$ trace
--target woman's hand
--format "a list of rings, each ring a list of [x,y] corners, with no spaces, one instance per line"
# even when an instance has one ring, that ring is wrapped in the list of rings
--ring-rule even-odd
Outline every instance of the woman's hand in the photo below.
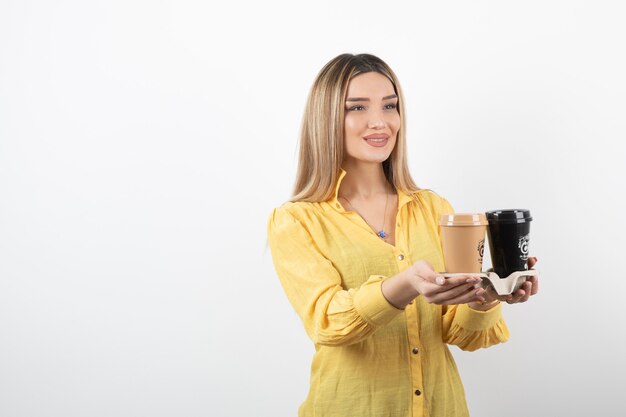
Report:
[[[480,302],[486,290],[482,288],[475,288],[475,284],[481,281],[480,278],[469,275],[464,275],[446,279],[440,274],[436,272],[428,262],[421,260],[416,262],[405,271],[407,278],[414,289],[428,302],[434,304],[442,305],[463,304],[471,302]]]
[[[532,276],[527,279],[520,288],[510,295],[499,296],[493,288],[489,287],[486,292],[482,295],[482,299],[477,303],[469,304],[473,308],[483,310],[485,306],[491,307],[495,302],[497,300],[504,301],[509,304],[522,303],[528,301],[531,296],[537,294],[539,289],[539,283],[538,276]],[[537,263],[538,261],[536,257],[529,257],[528,262],[529,268],[533,268]]]

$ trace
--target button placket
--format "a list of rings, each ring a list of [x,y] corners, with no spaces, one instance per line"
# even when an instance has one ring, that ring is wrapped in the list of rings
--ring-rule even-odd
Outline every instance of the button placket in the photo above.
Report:
[[[418,331],[409,331],[406,349],[408,350],[410,364],[411,384],[413,390],[412,401],[412,410],[414,416],[423,415],[423,410],[425,398],[420,387],[424,386],[423,375],[423,370],[421,350],[421,343]],[[406,308],[405,315],[407,322],[407,326],[411,329],[419,329],[419,316],[416,311],[419,307],[416,301],[411,308]],[[409,260],[407,256],[405,262]]]

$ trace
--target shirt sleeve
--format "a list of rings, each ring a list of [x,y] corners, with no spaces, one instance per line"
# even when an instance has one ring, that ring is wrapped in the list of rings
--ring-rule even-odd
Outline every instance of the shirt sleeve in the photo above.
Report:
[[[320,252],[312,236],[302,223],[283,206],[274,210],[268,221],[268,241],[277,274],[291,304],[302,320],[308,335],[315,344],[336,346],[353,344],[365,339],[378,328],[387,324],[402,310],[396,308],[385,299],[381,290],[381,284],[386,277],[377,275],[369,276],[366,282],[358,288],[343,289],[340,275],[331,261]]]
[[[509,332],[502,315],[502,309],[500,303],[487,311],[480,311],[472,309],[468,304],[461,305],[443,306],[442,327],[444,342],[457,346],[463,350],[472,351],[505,342],[509,339]],[[441,198],[435,211],[437,223],[441,214],[453,214],[455,210],[445,198]],[[440,243],[442,237],[439,233]]]
[[[502,309],[500,303],[486,311],[481,311],[475,310],[466,304],[458,305],[444,306],[442,329],[444,341],[449,344],[456,345],[463,350],[472,351],[505,342],[509,339],[509,332],[501,313]]]

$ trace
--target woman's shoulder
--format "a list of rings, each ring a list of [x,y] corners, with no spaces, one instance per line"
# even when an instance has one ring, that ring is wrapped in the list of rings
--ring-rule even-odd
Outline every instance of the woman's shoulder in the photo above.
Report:
[[[288,224],[298,223],[302,224],[307,223],[307,220],[318,216],[322,208],[320,207],[320,203],[299,201],[298,202],[288,201],[274,208],[270,214],[268,222],[276,224],[281,224],[290,223]]]
[[[413,191],[407,192],[407,195],[419,206],[426,207],[436,215],[452,213],[454,212],[451,204],[447,199],[431,189],[420,189]]]
[[[273,213],[277,213],[281,215],[289,215],[298,217],[300,215],[317,211],[321,211],[320,203],[313,202],[299,201],[296,202],[292,201],[286,201],[272,210]]]

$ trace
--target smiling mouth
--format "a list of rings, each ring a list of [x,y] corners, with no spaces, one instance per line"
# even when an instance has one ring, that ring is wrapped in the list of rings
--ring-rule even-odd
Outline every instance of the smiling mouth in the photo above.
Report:
[[[389,135],[376,134],[378,135],[371,135],[363,137],[364,140],[370,145],[376,147],[382,147],[386,145],[389,139]]]
[[[378,133],[376,134],[372,134],[362,137],[367,140],[370,139],[388,139],[389,137],[389,135],[382,133]]]

